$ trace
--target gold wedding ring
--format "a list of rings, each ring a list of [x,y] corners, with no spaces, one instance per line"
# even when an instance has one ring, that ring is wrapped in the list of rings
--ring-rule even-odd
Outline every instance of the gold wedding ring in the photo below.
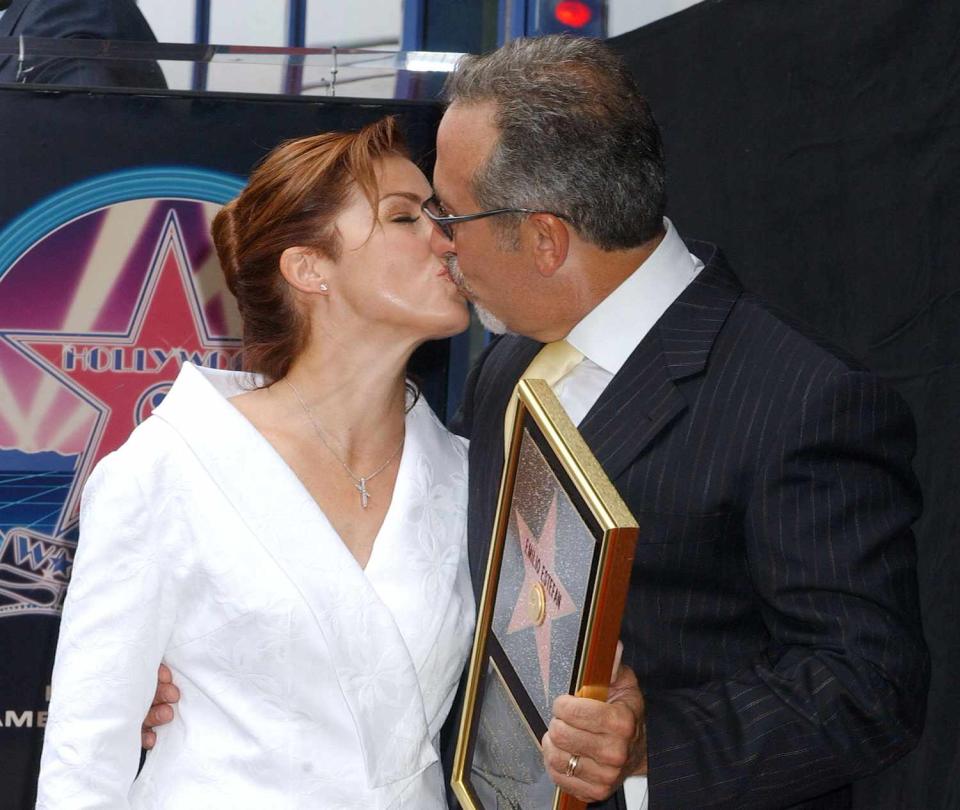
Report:
[[[574,776],[580,760],[580,755],[576,754],[570,756],[564,775],[569,777]]]

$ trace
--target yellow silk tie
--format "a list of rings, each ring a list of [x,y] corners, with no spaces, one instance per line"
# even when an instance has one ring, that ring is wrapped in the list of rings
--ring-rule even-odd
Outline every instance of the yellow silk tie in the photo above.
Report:
[[[520,379],[531,378],[544,380],[551,387],[575,367],[584,359],[584,355],[565,340],[558,340],[544,345],[523,373]],[[505,414],[504,427],[505,455],[509,452],[510,441],[513,431],[515,415],[515,408],[518,396],[515,387]]]

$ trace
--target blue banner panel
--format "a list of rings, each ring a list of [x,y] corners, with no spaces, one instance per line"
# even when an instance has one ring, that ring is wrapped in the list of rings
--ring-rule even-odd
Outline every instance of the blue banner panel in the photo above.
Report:
[[[281,140],[331,130],[354,129],[390,113],[399,116],[414,155],[429,164],[440,110],[431,104],[197,94],[57,91],[13,87],[0,90],[1,117],[18,125],[0,129],[0,175],[5,180],[0,202],[0,647],[3,657],[0,677],[0,810],[32,808],[61,606],[68,585],[76,542],[80,490],[94,463],[119,445],[162,399],[184,361],[226,369],[239,350],[240,317],[222,279],[209,233],[210,222],[222,204],[238,193],[250,168]],[[411,369],[437,413],[446,415],[450,342],[429,343],[414,358]]]

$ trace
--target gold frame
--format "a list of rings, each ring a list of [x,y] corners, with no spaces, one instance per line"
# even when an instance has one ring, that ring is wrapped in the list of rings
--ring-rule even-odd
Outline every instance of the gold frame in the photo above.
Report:
[[[529,417],[544,436],[548,448],[571,481],[601,530],[599,560],[591,588],[592,598],[585,608],[586,622],[583,651],[575,679],[575,695],[606,701],[630,578],[634,551],[639,529],[636,521],[547,383],[537,379],[522,379],[518,384],[512,435],[504,467],[480,604],[451,781],[452,786],[461,806],[470,810],[485,810],[476,799],[469,782],[467,760],[481,675],[487,659],[487,646],[514,489],[524,425]],[[580,810],[587,806],[557,788],[551,810]]]

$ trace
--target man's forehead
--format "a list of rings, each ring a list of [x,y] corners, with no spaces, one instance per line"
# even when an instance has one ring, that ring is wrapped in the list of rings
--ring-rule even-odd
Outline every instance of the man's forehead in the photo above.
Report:
[[[469,195],[469,176],[463,172],[461,163],[456,160],[445,159],[438,147],[438,153],[433,172],[432,184],[437,197],[442,201],[449,203],[463,198],[465,194]]]
[[[442,201],[447,202],[453,201],[461,197],[465,192],[469,193],[469,184],[465,182],[463,178],[459,178],[455,175],[446,172],[442,163],[438,160],[434,168],[432,185],[437,197]]]
[[[472,199],[470,180],[475,170],[485,158],[497,137],[497,131],[494,124],[492,103],[464,105],[455,102],[446,111],[440,124],[437,139],[437,159],[434,171],[434,186],[440,199],[456,200],[466,196]]]
[[[491,101],[466,104],[456,101],[448,107],[441,119],[438,136],[438,144],[448,145],[461,143],[478,144],[494,142],[498,134],[496,119],[496,105]]]

